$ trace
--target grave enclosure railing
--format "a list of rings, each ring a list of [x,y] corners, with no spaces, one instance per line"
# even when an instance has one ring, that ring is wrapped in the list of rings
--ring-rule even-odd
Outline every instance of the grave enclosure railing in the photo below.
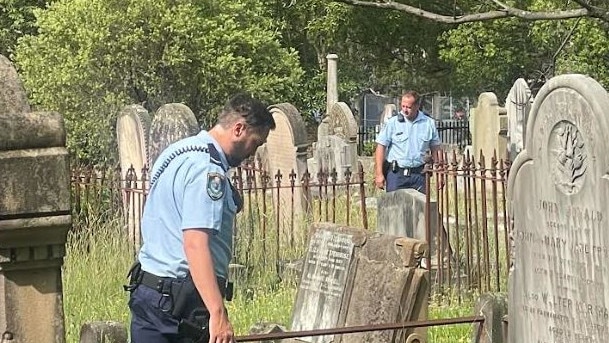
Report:
[[[303,257],[308,241],[308,228],[311,223],[324,221],[370,229],[376,228],[376,211],[366,207],[366,196],[382,194],[372,187],[372,175],[365,175],[361,163],[355,172],[347,170],[342,176],[335,172],[306,173],[299,179],[294,171],[284,175],[280,170],[273,173],[263,170],[259,164],[250,161],[235,169],[230,179],[244,200],[243,209],[237,217],[234,262],[245,266],[260,263],[266,266],[275,266],[279,274],[288,264]],[[494,158],[488,160],[467,155],[460,157],[454,153],[445,155],[444,162],[428,166],[428,187],[427,204],[436,202],[438,211],[434,212],[426,205],[426,221],[428,227],[435,221],[443,228],[434,240],[444,247],[448,241],[450,248],[437,250],[429,259],[434,284],[442,289],[464,290],[495,291],[505,290],[508,269],[509,243],[509,223],[506,204],[506,186],[510,162]],[[147,168],[137,171],[132,168],[123,173],[119,168],[74,167],[72,174],[73,216],[85,218],[89,215],[103,216],[100,221],[113,218],[123,218],[122,223],[128,232],[135,252],[140,243],[139,222],[147,194],[149,176]],[[74,230],[87,230],[86,221],[76,220],[77,225]],[[444,184],[439,190],[437,184]]]
[[[433,283],[441,288],[453,290],[460,295],[461,291],[475,289],[481,292],[495,292],[506,291],[509,268],[511,222],[508,216],[507,205],[507,180],[511,163],[508,159],[496,158],[496,153],[488,160],[480,153],[478,158],[467,154],[459,156],[454,150],[452,153],[444,153],[444,162],[426,166],[428,170],[427,176],[426,223],[429,237],[436,240],[439,247],[435,252],[436,256],[430,256],[431,268],[435,270]],[[439,234],[435,238],[431,237],[431,225],[437,225]],[[434,202],[437,206],[437,211],[433,211]]]
[[[449,146],[463,148],[466,146],[471,145],[472,141],[468,120],[436,120],[435,122],[438,132],[440,140],[444,145]],[[379,126],[367,127],[363,126],[359,126],[358,131],[358,143],[357,147],[358,155],[361,155],[372,152],[376,145],[376,138],[379,132],[380,128]],[[366,144],[373,144],[370,148],[366,149]]]
[[[299,180],[293,170],[286,175],[279,171],[271,173],[261,168],[260,164],[249,161],[234,170],[230,178],[232,183],[243,199],[243,206],[235,224],[235,262],[247,266],[260,261],[265,265],[275,265],[279,270],[284,264],[302,257],[308,238],[308,228],[312,222],[322,221],[362,227],[368,230],[369,224],[365,203],[366,191],[363,168],[360,163],[355,173],[348,169],[340,176],[336,171],[311,173],[305,172]],[[139,224],[148,190],[149,178],[148,168],[137,171],[131,167],[124,173],[118,168],[97,168],[87,166],[73,168],[71,181],[73,202],[73,216],[85,218],[89,214],[101,216],[122,218],[135,252],[141,244]],[[84,225],[74,230],[85,230]]]

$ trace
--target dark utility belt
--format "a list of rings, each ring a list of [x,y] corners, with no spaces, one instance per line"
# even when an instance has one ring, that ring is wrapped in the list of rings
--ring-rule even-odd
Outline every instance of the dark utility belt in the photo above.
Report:
[[[190,273],[184,278],[160,277],[145,271],[141,269],[140,263],[136,262],[131,268],[128,274],[129,280],[129,285],[123,286],[126,291],[132,292],[141,285],[152,289],[158,292],[162,295],[158,305],[163,311],[169,313],[177,319],[188,319],[193,317],[195,313],[208,312],[200,295],[195,286]],[[232,300],[233,291],[232,284],[223,278],[218,278],[217,281],[222,297],[228,301]]]
[[[422,174],[424,170],[425,166],[423,165],[421,166],[409,168],[405,168],[397,167],[397,170],[394,172],[404,172],[404,175],[418,174]]]
[[[164,294],[171,291],[172,286],[175,284],[180,284],[187,281],[187,279],[180,279],[165,277],[160,277],[142,270],[141,269],[140,276],[141,274],[140,284],[144,285],[157,291]],[[227,282],[227,280],[221,277],[217,277],[217,281],[222,297],[228,301],[232,301],[232,282]]]
[[[407,176],[414,174],[422,174],[424,170],[425,166],[426,165],[422,165],[417,167],[411,167],[403,168],[398,166],[397,161],[393,160],[391,163],[387,163],[389,164],[388,168],[391,172],[395,173],[399,173],[404,175]]]

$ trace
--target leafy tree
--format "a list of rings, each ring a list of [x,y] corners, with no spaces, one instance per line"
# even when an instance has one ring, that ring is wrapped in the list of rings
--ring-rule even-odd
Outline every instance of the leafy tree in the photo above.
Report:
[[[450,72],[450,66],[439,59],[437,38],[449,27],[417,19],[411,19],[407,15],[387,10],[373,10],[320,0],[270,1],[272,14],[282,22],[282,38],[286,45],[294,47],[298,50],[302,65],[307,74],[307,80],[311,82],[309,89],[316,90],[311,97],[317,102],[312,107],[324,109],[325,96],[326,58],[327,53],[336,53],[339,57],[338,63],[339,95],[341,101],[349,101],[365,89],[372,88],[387,94],[397,94],[407,88],[416,88],[423,92],[448,88],[446,74]]]
[[[407,1],[399,2],[391,0],[332,0],[334,1],[364,7],[394,10],[441,23],[454,24],[459,24],[471,22],[478,22],[509,18],[518,18],[529,21],[544,20],[560,20],[584,17],[597,18],[609,24],[609,3],[605,0],[574,0],[566,3],[571,5],[568,9],[562,8],[566,2],[557,2],[543,8],[528,8],[522,5],[525,1],[507,1],[491,0],[482,2],[469,0],[454,0],[452,6],[436,6],[442,3],[442,0],[424,2],[418,1]]]
[[[35,19],[33,13],[34,9],[44,8],[47,2],[44,0],[0,0],[0,54],[10,58],[17,44],[17,40],[24,35],[32,34],[36,33]]]
[[[460,25],[456,28],[446,32],[443,36],[441,56],[454,66],[453,82],[463,90],[468,90],[474,94],[485,91],[494,91],[503,99],[515,80],[520,77],[528,79],[534,87],[543,83],[547,78],[559,73],[582,73],[590,75],[608,86],[609,76],[606,62],[609,58],[607,51],[608,42],[607,33],[601,21],[588,18],[575,19],[548,21],[524,21],[516,19],[468,23]],[[535,13],[549,10],[558,6],[558,2],[546,0],[534,0],[519,5]]]
[[[130,103],[143,103],[151,112],[164,103],[183,102],[193,110],[202,124],[212,121],[215,112],[231,94],[239,90],[245,90],[271,103],[279,101],[291,101],[297,93],[297,87],[303,73],[295,51],[281,46],[275,24],[265,13],[266,9],[257,0],[216,0],[198,1],[176,0],[62,0],[52,4],[48,9],[35,12],[39,29],[38,35],[26,36],[20,40],[16,54],[16,61],[32,100],[43,108],[58,111],[64,115],[69,133],[68,146],[79,158],[96,162],[104,161],[114,150],[112,129],[118,108]]]

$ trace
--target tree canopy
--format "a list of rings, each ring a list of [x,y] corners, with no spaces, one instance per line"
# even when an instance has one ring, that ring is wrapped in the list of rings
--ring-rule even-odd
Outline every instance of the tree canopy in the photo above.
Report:
[[[449,24],[459,24],[471,22],[478,22],[498,19],[515,18],[532,21],[541,20],[560,20],[584,17],[598,18],[605,22],[609,22],[609,4],[604,0],[575,0],[567,2],[568,8],[562,8],[566,2],[555,3],[548,7],[533,9],[526,6],[526,1],[509,1],[489,0],[485,1],[455,0],[452,7],[441,1],[428,1],[423,6],[419,0],[415,4],[409,4],[416,1],[407,1],[401,2],[389,0],[332,0],[357,6],[396,10],[437,22]]]
[[[575,72],[588,74],[609,87],[609,19],[609,4],[600,0],[563,1],[559,0],[457,0],[453,1],[317,0],[158,0],[0,0],[0,43],[3,54],[9,54],[16,63],[32,101],[40,108],[59,111],[66,117],[70,150],[80,158],[98,162],[112,155],[115,115],[125,104],[140,103],[152,111],[167,102],[182,102],[192,108],[202,126],[208,126],[218,108],[234,91],[245,90],[271,103],[292,101],[305,117],[325,109],[326,54],[338,53],[339,100],[349,102],[361,92],[370,88],[388,95],[397,95],[405,89],[414,88],[423,93],[440,92],[475,97],[482,91],[494,91],[502,98],[516,79],[521,77],[539,83],[555,74]]]
[[[303,72],[299,65],[297,54],[293,49],[282,47],[278,40],[277,28],[259,1],[242,0],[186,1],[152,0],[64,0],[53,3],[48,10],[36,10],[38,34],[22,37],[16,51],[16,61],[32,100],[45,109],[58,111],[64,115],[70,132],[69,146],[83,159],[97,159],[112,149],[112,128],[118,108],[130,103],[141,103],[151,111],[168,102],[183,102],[193,110],[202,124],[212,121],[216,110],[234,91],[245,90],[269,102],[290,101],[298,91],[297,87]]]

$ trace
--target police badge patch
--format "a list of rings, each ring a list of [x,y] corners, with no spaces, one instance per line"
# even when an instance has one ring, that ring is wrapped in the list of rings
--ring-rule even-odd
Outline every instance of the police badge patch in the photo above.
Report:
[[[224,188],[224,182],[225,176],[219,173],[208,173],[207,191],[209,196],[213,200],[218,200],[222,198],[224,194],[225,189]]]

